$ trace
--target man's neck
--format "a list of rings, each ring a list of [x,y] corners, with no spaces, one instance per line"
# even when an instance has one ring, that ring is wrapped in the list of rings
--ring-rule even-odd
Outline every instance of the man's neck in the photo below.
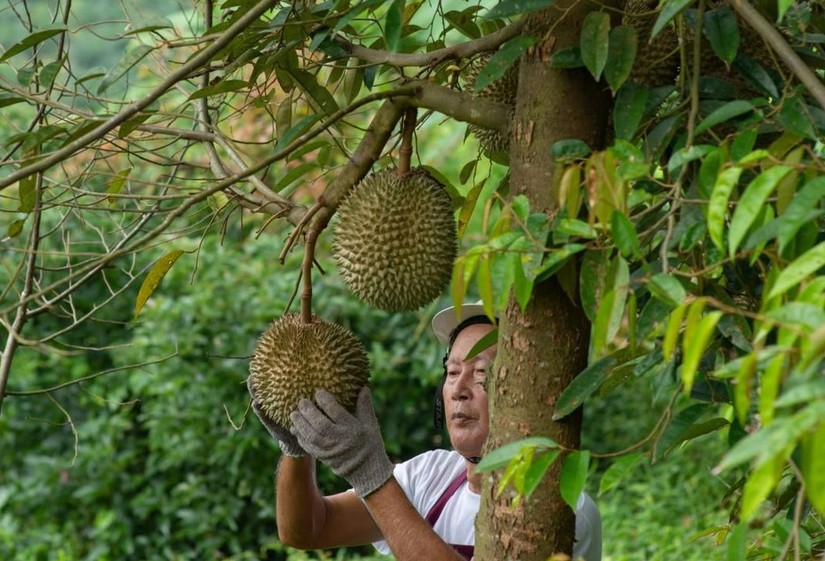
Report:
[[[475,473],[475,464],[469,461],[465,461],[467,472],[467,476],[469,488],[472,492],[476,494],[480,494],[482,477],[482,473]]]

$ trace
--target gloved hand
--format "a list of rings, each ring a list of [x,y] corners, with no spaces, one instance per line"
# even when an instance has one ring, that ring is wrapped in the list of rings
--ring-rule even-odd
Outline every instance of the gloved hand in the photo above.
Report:
[[[392,475],[394,466],[387,456],[377,420],[372,406],[370,389],[364,386],[359,395],[354,416],[350,413],[327,391],[321,390],[316,393],[314,402],[306,399],[299,402],[298,409],[291,414],[292,432],[297,438],[300,445],[311,455],[325,463],[335,473],[349,482],[359,497],[364,498],[382,486]]]
[[[250,384],[250,379],[248,376],[247,381],[247,387],[251,397],[252,410],[270,434],[278,443],[282,453],[287,456],[294,457],[300,457],[306,455],[305,451],[300,445],[296,437],[286,428],[274,422],[265,415],[256,400]]]

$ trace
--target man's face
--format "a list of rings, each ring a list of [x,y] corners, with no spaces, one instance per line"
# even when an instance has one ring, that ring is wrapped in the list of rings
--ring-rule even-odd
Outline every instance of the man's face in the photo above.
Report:
[[[458,335],[450,351],[446,365],[447,373],[443,389],[446,423],[452,445],[455,450],[465,457],[481,456],[482,447],[489,431],[488,404],[487,395],[483,385],[489,368],[495,358],[496,346],[494,345],[469,360],[464,360],[472,348],[481,338],[492,330],[493,326],[485,324],[475,324],[464,328]]]

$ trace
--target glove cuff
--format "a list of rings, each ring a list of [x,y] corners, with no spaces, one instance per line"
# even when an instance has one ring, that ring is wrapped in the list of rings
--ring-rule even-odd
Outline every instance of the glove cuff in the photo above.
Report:
[[[375,457],[369,459],[367,464],[361,469],[356,471],[348,478],[358,496],[363,499],[380,488],[393,476],[394,465],[390,460],[382,449]]]
[[[291,442],[278,439],[278,444],[280,448],[282,455],[294,458],[298,458],[302,457],[306,455],[306,453],[303,449],[297,442],[298,441]]]

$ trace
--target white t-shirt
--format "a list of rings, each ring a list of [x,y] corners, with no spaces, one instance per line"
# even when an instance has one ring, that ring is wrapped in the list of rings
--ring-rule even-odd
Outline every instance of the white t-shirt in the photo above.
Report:
[[[422,516],[426,516],[442,494],[462,471],[466,469],[465,459],[454,451],[434,450],[421,454],[394,467],[394,476],[414,507]],[[480,495],[472,492],[466,480],[446,504],[433,529],[447,544],[475,545],[475,518],[480,506]],[[601,561],[601,520],[597,506],[587,494],[582,493],[577,503],[575,538],[573,553],[574,559],[581,557],[588,561]],[[386,540],[374,542],[375,548],[382,553],[389,554],[390,550]]]

